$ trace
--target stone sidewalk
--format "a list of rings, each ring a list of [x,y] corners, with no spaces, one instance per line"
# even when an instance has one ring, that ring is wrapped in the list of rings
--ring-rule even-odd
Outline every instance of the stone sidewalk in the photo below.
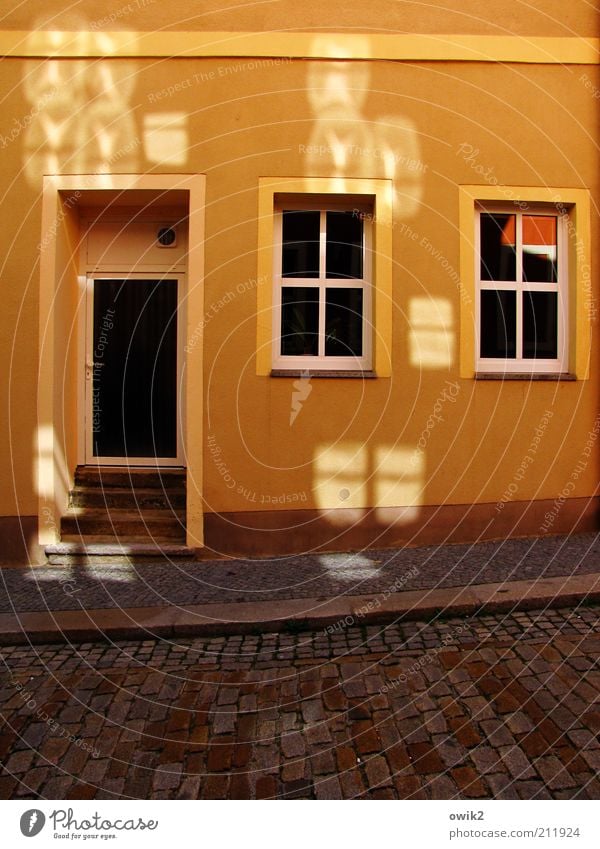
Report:
[[[115,643],[1,648],[0,712],[5,723],[0,734],[0,798],[43,799],[206,798],[409,799],[596,799],[600,798],[600,669],[600,605],[583,608],[375,626],[350,627],[327,631],[253,635],[171,641],[150,640]]]
[[[126,565],[17,568],[0,569],[0,612],[184,606],[308,599],[339,599],[349,596],[385,593],[391,591],[416,591],[525,580],[534,582],[544,578],[600,573],[600,534],[576,534],[569,536],[511,540],[464,545],[446,545],[344,554],[311,554],[264,560],[183,561],[148,564],[141,566]]]

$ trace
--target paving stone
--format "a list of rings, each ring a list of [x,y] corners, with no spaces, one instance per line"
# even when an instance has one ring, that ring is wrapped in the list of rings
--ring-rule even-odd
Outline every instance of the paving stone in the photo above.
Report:
[[[94,759],[88,760],[84,768],[81,773],[81,780],[82,780],[96,786],[100,785],[103,781],[105,775],[110,765],[110,760],[106,759]]]
[[[256,780],[256,799],[272,799],[277,797],[278,787],[276,777],[269,775],[267,776],[262,776]]]
[[[182,766],[178,763],[170,763],[161,766],[155,771],[153,781],[153,788],[156,790],[168,790],[179,786],[181,780]]]
[[[481,798],[489,795],[483,783],[474,769],[468,766],[460,766],[452,769],[451,772],[452,777],[456,783],[461,795],[468,798]]]
[[[470,751],[469,755],[474,764],[476,769],[481,776],[489,773],[496,774],[504,768],[498,751],[488,746],[480,746]]]
[[[314,784],[314,791],[317,799],[326,800],[339,800],[343,799],[343,792],[338,777],[334,775],[331,775],[323,779],[321,778],[315,779]]]
[[[200,797],[203,799],[218,800],[223,800],[229,798],[230,790],[230,775],[209,775],[201,783]]]
[[[311,755],[310,762],[313,774],[316,775],[331,774],[336,772],[336,765],[334,757],[334,753],[330,750],[324,750]]]
[[[518,798],[526,800],[547,800],[553,798],[549,791],[541,780],[531,780],[527,781],[515,781],[514,788],[517,794]]]
[[[308,744],[312,746],[320,744],[331,743],[332,739],[330,729],[326,723],[321,723],[314,726],[309,726],[304,729],[304,735]]]
[[[3,768],[11,775],[21,775],[29,770],[33,763],[35,754],[31,749],[25,749],[27,750],[17,752],[11,755],[5,763]]]
[[[343,798],[348,799],[354,799],[359,798],[367,791],[361,774],[358,768],[341,773],[339,776],[340,785],[342,789]]]
[[[432,799],[445,800],[456,798],[459,796],[459,791],[457,786],[449,776],[442,775],[429,779],[425,787]]]
[[[305,755],[306,751],[306,746],[303,736],[297,732],[291,732],[293,733],[281,734],[281,745],[282,751],[286,758],[297,758]]]
[[[536,777],[535,771],[524,751],[518,746],[500,747],[498,753],[504,766],[515,780],[522,780]]]
[[[235,730],[236,724],[236,715],[232,712],[221,712],[214,715],[212,723],[212,730],[215,735],[225,734],[229,734]]]
[[[505,723],[507,728],[514,734],[524,734],[533,731],[535,727],[534,723],[531,721],[527,715],[519,711],[518,711],[505,717]]]
[[[322,696],[324,705],[329,710],[336,711],[340,711],[345,709],[347,705],[347,699],[344,693],[337,685],[331,686],[328,678],[326,683],[325,681]]]
[[[515,782],[505,773],[499,773],[491,775],[486,775],[486,782],[490,788],[493,799],[502,799],[506,800],[519,798],[517,791],[515,787]]]
[[[234,748],[232,739],[225,742],[224,737],[218,742],[214,742],[209,748],[207,760],[207,770],[210,772],[218,772],[229,771],[231,767],[234,754]]]
[[[444,764],[435,748],[430,743],[409,743],[407,746],[408,753],[411,759],[412,765],[416,772],[420,774],[432,774],[444,772]]]
[[[477,746],[482,743],[483,738],[473,723],[465,717],[453,717],[449,722],[449,726],[453,735],[460,744],[466,748],[471,748]]]
[[[308,777],[310,762],[304,759],[298,759],[287,762],[284,762],[281,769],[281,780],[285,783],[293,782]]]
[[[393,777],[393,783],[399,799],[409,799],[413,800],[422,799],[427,799],[428,796],[419,778],[413,775],[403,775]]]
[[[354,722],[351,727],[352,741],[357,751],[360,755],[364,755],[381,751],[381,744],[375,729],[371,723],[367,721],[360,722]]]
[[[279,797],[287,800],[292,799],[311,799],[313,795],[313,781],[302,778],[300,779],[287,781],[284,783],[282,793]]]
[[[326,718],[321,701],[314,699],[312,700],[304,700],[301,704],[301,710],[303,719],[305,723],[314,724],[325,720]]]
[[[437,735],[432,739],[437,753],[446,767],[451,767],[463,764],[466,760],[468,755],[468,751],[453,739],[443,735]]]
[[[233,774],[231,777],[229,799],[244,800],[252,799],[252,789],[247,776],[243,774]],[[198,780],[201,786],[202,780],[198,776]]]
[[[540,758],[535,761],[535,766],[547,787],[551,790],[558,790],[577,786],[576,782],[563,765],[554,755]]]
[[[496,746],[511,745],[515,744],[515,739],[502,720],[485,720],[479,723],[482,731],[492,745]]]
[[[365,771],[367,776],[369,788],[373,789],[377,787],[391,786],[392,782],[390,772],[385,758],[381,756],[374,756],[367,759],[365,763]]]

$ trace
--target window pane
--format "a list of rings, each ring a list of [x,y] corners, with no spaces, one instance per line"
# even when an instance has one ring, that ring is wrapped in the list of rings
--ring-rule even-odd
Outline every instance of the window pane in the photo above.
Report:
[[[282,296],[281,354],[294,356],[311,355],[318,355],[319,288],[315,287],[283,287]]]
[[[327,288],[326,293],[326,326],[325,355],[330,356],[362,356],[363,308],[363,289],[335,289]]]
[[[481,295],[480,356],[484,358],[516,358],[516,293],[512,291],[497,291],[483,290]]]
[[[516,215],[481,213],[480,218],[481,250],[481,261],[480,276],[482,280],[493,280],[512,281],[516,279],[516,248],[515,233]]]
[[[529,358],[540,358],[557,359],[557,317],[557,293],[551,292],[524,292],[523,297],[523,356]]]
[[[553,216],[545,216],[523,215],[523,280],[530,282],[557,282],[557,219]]]
[[[320,212],[314,211],[293,210],[283,212],[282,255],[282,277],[298,277],[319,278],[319,264]]]
[[[326,277],[334,279],[363,279],[363,222],[358,214],[351,211],[341,212],[330,212],[326,213],[327,221],[326,266]]]

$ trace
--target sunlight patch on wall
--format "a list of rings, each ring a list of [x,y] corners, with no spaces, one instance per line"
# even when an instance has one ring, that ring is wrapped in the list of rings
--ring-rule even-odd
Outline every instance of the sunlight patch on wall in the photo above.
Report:
[[[149,114],[144,116],[144,145],[145,155],[149,162],[165,165],[178,166],[184,165],[187,160],[189,142],[188,138],[187,115],[182,112],[165,112]]]
[[[52,426],[48,425],[40,425],[37,430],[36,440],[37,444],[37,450],[34,455],[36,458],[35,481],[37,481],[37,492],[39,496],[50,499],[54,498],[54,435]]]
[[[24,63],[23,91],[28,104],[22,119],[24,168],[27,179],[37,190],[42,174],[69,173],[102,173],[108,171],[137,171],[139,141],[130,102],[135,86],[137,64],[131,61],[110,63],[79,59],[69,61],[53,59],[44,61],[31,59]],[[33,31],[29,38],[33,48],[42,37],[48,50],[74,43],[101,48],[104,55],[110,55],[112,42],[109,33],[62,32],[58,33]],[[78,28],[85,29],[85,21],[81,20]]]
[[[315,453],[314,466],[314,496],[317,505],[320,509],[386,507],[414,507],[422,504],[425,470],[425,457],[416,447],[385,445],[372,448],[367,444],[345,442],[319,446]]]
[[[411,120],[401,115],[388,115],[372,117],[366,114],[371,74],[369,63],[362,61],[325,61],[309,63],[307,74],[307,97],[315,116],[315,122],[308,144],[303,146],[306,159],[306,173],[317,176],[364,178],[375,176],[394,180],[394,210],[400,218],[409,218],[417,213],[423,193],[423,176],[428,169],[420,157],[420,145],[416,127]],[[351,60],[354,55],[369,56],[369,39],[363,36],[356,36],[352,44],[336,42],[335,36],[324,35],[314,38],[315,55]]]
[[[65,458],[59,445],[52,425],[39,425],[35,431],[33,449],[33,466],[34,486],[41,501],[40,507],[38,540],[41,545],[56,543],[60,536],[59,528],[60,516],[57,512],[57,504],[66,504],[70,486],[68,470]]]
[[[456,338],[452,305],[449,299],[429,297],[413,297],[409,304],[409,353],[411,366],[421,369],[447,369],[451,367],[455,358]]]
[[[367,501],[366,484],[368,476],[368,458],[365,446],[357,442],[344,442],[331,445],[322,445],[317,447],[314,460],[315,476],[314,495],[318,508],[337,508],[364,507]]]
[[[410,507],[420,505],[423,500],[423,486],[425,466],[423,453],[417,451],[416,448],[381,446],[375,450],[374,455],[375,462],[374,481],[374,506],[379,507],[406,506]]]

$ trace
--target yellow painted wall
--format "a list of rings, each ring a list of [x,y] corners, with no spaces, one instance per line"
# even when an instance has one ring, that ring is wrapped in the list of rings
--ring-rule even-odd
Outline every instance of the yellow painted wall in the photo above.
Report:
[[[598,412],[598,363],[593,344],[588,382],[480,382],[459,378],[460,293],[451,272],[460,268],[458,185],[489,184],[586,188],[592,193],[592,269],[598,249],[596,206],[599,75],[595,66],[437,62],[340,62],[210,58],[168,59],[110,59],[107,78],[97,60],[6,60],[2,66],[3,88],[10,92],[0,131],[8,141],[1,153],[4,195],[0,213],[5,241],[0,343],[4,362],[10,362],[11,447],[4,427],[0,444],[0,476],[17,484],[0,490],[0,515],[33,514],[37,511],[31,453],[36,427],[37,324],[38,318],[36,247],[41,237],[41,178],[44,172],[206,173],[204,333],[204,429],[212,443],[204,445],[204,509],[217,511],[382,505],[495,502],[505,493],[546,410],[553,411],[534,462],[518,485],[518,499],[557,497],[581,457]],[[392,377],[373,380],[312,380],[312,390],[295,422],[289,425],[294,381],[256,374],[258,179],[278,176],[394,179]],[[550,4],[530,4],[526,18],[506,20],[507,30],[545,35],[597,36],[597,28],[586,3]],[[486,6],[486,22],[471,19],[477,4],[455,4],[454,10],[418,18],[407,5],[405,30],[495,33],[503,19]],[[597,453],[595,448],[571,495],[591,495],[597,489]],[[56,85],[88,103],[78,115],[57,100],[41,101]],[[57,133],[43,116],[54,122],[79,117],[79,136]],[[352,149],[341,164],[326,150],[334,134]],[[255,28],[276,26],[276,14],[297,5],[281,3],[266,11]],[[152,29],[158,9],[151,6],[137,28]],[[26,14],[15,11],[7,27],[27,28]],[[441,422],[426,428],[435,403],[442,404]],[[226,18],[210,16],[206,29],[227,28]],[[458,386],[456,398],[440,401],[447,386]],[[305,21],[319,9],[325,27],[322,5],[308,4]],[[363,3],[347,19],[360,25]],[[414,453],[425,432],[426,449]],[[250,28],[242,15],[235,28]]]

